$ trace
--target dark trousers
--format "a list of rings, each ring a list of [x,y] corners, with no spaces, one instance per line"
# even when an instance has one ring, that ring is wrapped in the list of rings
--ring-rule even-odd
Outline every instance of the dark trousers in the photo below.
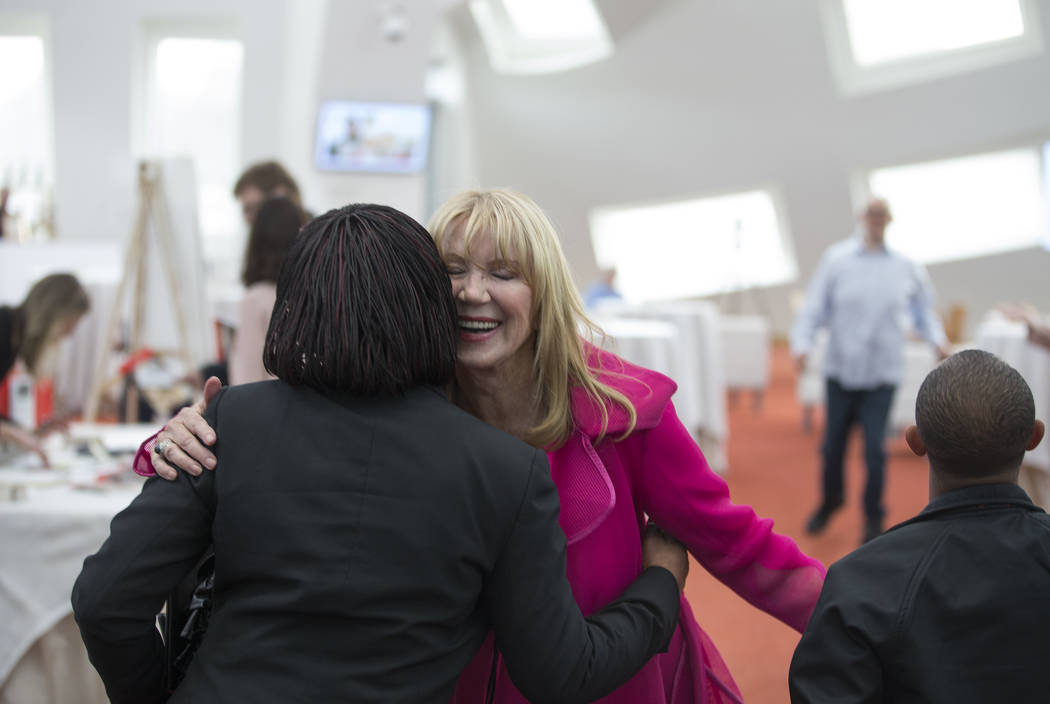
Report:
[[[842,503],[844,495],[844,457],[850,430],[855,422],[859,422],[863,430],[867,479],[864,501],[866,515],[870,518],[883,518],[882,496],[884,483],[885,452],[884,443],[891,405],[896,386],[885,385],[870,389],[849,390],[844,388],[836,380],[828,378],[826,382],[826,410],[825,437],[822,450],[823,460],[823,496],[825,506],[836,506]]]

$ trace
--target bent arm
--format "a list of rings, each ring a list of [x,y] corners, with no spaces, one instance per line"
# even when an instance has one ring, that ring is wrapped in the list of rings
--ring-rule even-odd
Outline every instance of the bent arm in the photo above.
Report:
[[[940,317],[935,309],[935,294],[933,286],[926,269],[918,264],[914,264],[915,283],[914,292],[910,301],[910,311],[916,332],[923,338],[939,349],[944,348],[947,343],[947,338]]]
[[[635,482],[643,510],[662,528],[682,541],[703,567],[749,602],[799,631],[803,630],[818,599],[825,575],[825,568],[820,562],[804,554],[792,539],[774,532],[772,519],[758,517],[750,506],[733,504],[726,482],[711,470],[699,447],[677,417],[673,405],[668,403],[660,422],[638,439],[631,462]]]
[[[791,330],[790,345],[792,356],[809,355],[818,329],[828,324],[830,305],[830,274],[831,252],[826,252],[820,261],[807,290],[805,301]]]
[[[72,606],[89,658],[101,677],[111,702],[135,704],[166,701],[168,694],[165,687],[164,646],[154,621],[170,590],[187,574],[209,545],[213,512],[211,501],[213,474],[207,473],[200,477],[179,476],[173,483],[154,478],[147,481],[140,495],[123,511],[113,519],[110,536],[97,553],[87,558],[72,591]]]
[[[577,605],[566,577],[566,539],[558,523],[559,501],[544,454],[537,451],[529,484],[515,526],[488,579],[485,593],[497,641],[514,684],[532,702],[584,702],[603,696],[625,683],[656,653],[666,649],[678,620],[681,597],[673,574],[661,567],[648,568],[617,600],[585,620]]]

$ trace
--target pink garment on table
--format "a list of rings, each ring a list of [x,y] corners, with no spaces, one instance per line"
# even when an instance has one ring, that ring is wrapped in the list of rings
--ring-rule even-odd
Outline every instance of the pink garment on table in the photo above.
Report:
[[[677,417],[670,399],[676,387],[671,379],[591,347],[591,364],[601,367],[600,380],[626,394],[636,406],[638,418],[635,430],[623,441],[604,440],[597,447],[591,446],[600,429],[600,413],[581,389],[572,389],[572,406],[577,429],[562,447],[548,455],[561,501],[561,524],[568,538],[567,573],[583,614],[593,613],[618,596],[642,571],[641,536],[645,514],[681,541],[704,568],[743,598],[801,632],[809,619],[823,585],[825,567],[802,553],[792,539],[774,533],[772,520],[758,517],[750,507],[731,504],[727,483],[710,469],[695,441]],[[739,691],[713,642],[698,625],[683,595],[680,622],[667,653],[657,655],[628,683],[600,701],[616,704],[661,704],[732,703],[741,701]],[[491,636],[461,676],[453,702],[484,701],[492,662]],[[496,702],[525,703],[500,661],[496,682]],[[617,438],[626,430],[626,413],[612,406],[607,438]]]
[[[633,365],[609,353],[589,347],[592,364],[601,368],[600,380],[626,394],[636,407],[638,419],[633,433],[621,442],[612,441],[626,430],[626,414],[617,407],[610,408],[609,437],[596,447],[591,444],[600,429],[600,414],[581,389],[572,389],[572,406],[577,429],[560,449],[547,454],[561,501],[560,522],[568,540],[567,574],[583,614],[593,613],[618,596],[642,572],[641,539],[645,514],[682,542],[705,569],[752,604],[802,632],[812,612],[824,581],[825,567],[801,552],[792,539],[774,533],[772,520],[758,517],[750,507],[731,504],[727,483],[710,469],[695,441],[677,417],[670,399],[676,384],[659,373]],[[667,652],[656,656],[626,684],[600,701],[612,704],[732,704],[741,701],[739,690],[713,642],[698,624],[684,595],[680,620]],[[491,635],[460,677],[452,702],[459,704],[484,701],[492,662]],[[526,701],[512,683],[502,662],[498,664],[495,702],[520,704]],[[146,476],[153,474],[150,456],[155,435],[142,444],[134,462],[135,471]]]
[[[232,340],[228,363],[230,385],[234,385],[266,380],[275,378],[265,370],[262,359],[265,340],[270,318],[276,299],[276,285],[272,282],[260,281],[247,287],[240,302],[238,323]]]

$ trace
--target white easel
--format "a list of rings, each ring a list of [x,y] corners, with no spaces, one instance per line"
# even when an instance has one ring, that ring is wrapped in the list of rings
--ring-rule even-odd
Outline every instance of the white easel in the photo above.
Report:
[[[151,161],[143,161],[139,164],[138,187],[138,205],[135,223],[127,248],[121,280],[112,305],[105,333],[100,339],[99,348],[91,389],[84,409],[84,422],[94,422],[102,396],[121,380],[122,376],[106,377],[114,342],[114,334],[121,319],[126,291],[130,283],[134,280],[134,296],[131,302],[131,322],[128,353],[131,357],[143,349],[142,333],[144,320],[147,264],[152,231],[160,246],[160,257],[167,284],[167,291],[156,289],[150,292],[151,296],[168,296],[174,309],[174,322],[177,334],[177,348],[175,352],[188,369],[191,365],[186,318],[173,265],[175,261],[171,220],[163,185],[161,164]],[[133,385],[129,385],[125,401],[129,422],[137,422],[138,396]]]

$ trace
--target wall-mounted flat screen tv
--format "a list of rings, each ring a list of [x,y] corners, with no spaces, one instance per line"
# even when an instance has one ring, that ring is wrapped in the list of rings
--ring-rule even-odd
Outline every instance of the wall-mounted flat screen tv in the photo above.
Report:
[[[428,150],[431,121],[430,107],[424,104],[347,101],[327,101],[322,103],[319,110],[314,164],[321,170],[355,172],[417,173],[425,168]]]

